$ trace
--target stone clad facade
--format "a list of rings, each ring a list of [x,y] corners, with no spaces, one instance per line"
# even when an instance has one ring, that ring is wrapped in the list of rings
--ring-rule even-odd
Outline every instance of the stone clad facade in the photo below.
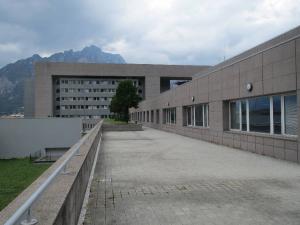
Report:
[[[299,129],[300,69],[300,26],[290,31],[232,58],[195,75],[191,81],[151,99],[147,99],[139,104],[139,108],[131,110],[132,120],[141,122],[147,126],[173,132],[187,136],[252,152],[277,158],[296,162],[300,161]],[[194,109],[199,104],[208,105],[208,116],[203,114],[208,121],[208,127],[194,125],[188,126],[194,121],[190,121],[188,108]],[[261,112],[264,109],[259,109],[261,103],[270,105],[270,114]],[[257,132],[251,130],[259,130],[263,128],[263,124],[267,124],[266,120],[269,120],[269,132]],[[165,114],[166,108],[176,108],[176,115]],[[237,115],[237,129],[232,129],[231,119]],[[154,111],[153,118],[147,119],[148,112]],[[275,107],[278,98],[279,114]],[[230,112],[230,107],[236,110],[236,114]],[[203,124],[201,118],[198,124]],[[240,107],[234,108],[235,103]],[[170,115],[172,120],[167,122]],[[198,111],[202,113],[204,107]],[[175,123],[172,121],[175,116]],[[290,126],[292,131],[288,130]]]
[[[63,63],[42,62],[35,64],[35,74],[34,81],[28,86],[34,88],[33,96],[27,93],[25,101],[25,111],[30,113],[25,117],[79,117],[83,119],[83,129],[90,129],[102,118],[106,118],[110,116],[109,106],[110,102],[116,91],[119,82],[125,79],[132,80],[142,98],[147,99],[157,96],[168,87],[163,86],[166,80],[191,80],[193,74],[200,72],[208,68],[208,66],[165,65],[137,64],[105,64],[83,63]]]

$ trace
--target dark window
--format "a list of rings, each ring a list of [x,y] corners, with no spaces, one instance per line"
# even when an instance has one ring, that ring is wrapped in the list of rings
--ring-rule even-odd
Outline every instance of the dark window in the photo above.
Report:
[[[186,106],[187,125],[192,126],[194,125],[193,120],[193,114],[192,116],[193,112],[193,107],[189,106],[187,108]]]
[[[277,134],[281,134],[281,96],[273,96],[273,113],[274,129],[274,133]]]
[[[155,111],[151,110],[151,123],[155,122],[154,121],[154,112]]]
[[[270,133],[270,104],[269,97],[258,97],[260,98],[249,99],[249,125],[250,131],[261,132]]]
[[[230,105],[230,120],[231,118],[230,124],[230,128],[233,129],[240,129],[240,102],[238,101],[236,102],[231,102]]]
[[[241,106],[242,122],[242,129],[243,131],[247,131],[247,112],[246,101],[241,101]]]
[[[195,125],[198,126],[203,126],[203,105],[196,105],[195,108]]]
[[[176,122],[176,108],[172,108],[171,111],[171,121],[169,121],[173,124],[177,123]]]

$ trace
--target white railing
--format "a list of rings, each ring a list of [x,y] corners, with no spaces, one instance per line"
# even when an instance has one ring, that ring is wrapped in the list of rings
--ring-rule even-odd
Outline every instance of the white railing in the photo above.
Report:
[[[82,145],[90,136],[96,129],[99,129],[98,133],[99,132],[102,125],[102,122],[100,122],[92,129],[82,138],[74,145],[71,148],[68,152],[69,154],[66,158],[54,171],[37,189],[21,206],[5,223],[4,225],[16,225],[19,221],[19,224],[24,225],[33,225],[38,223],[37,219],[33,218],[31,214],[31,208],[33,204],[47,188],[52,181],[61,173],[66,174],[67,165],[70,160],[71,160],[73,156],[80,155],[80,148]],[[25,220],[24,220],[20,222],[20,220],[25,216],[26,216]]]

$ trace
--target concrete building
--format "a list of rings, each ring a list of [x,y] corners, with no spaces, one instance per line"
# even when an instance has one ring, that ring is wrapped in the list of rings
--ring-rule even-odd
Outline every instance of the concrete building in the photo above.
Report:
[[[131,109],[131,117],[133,121],[138,121],[147,126],[173,132],[191,137],[202,139],[207,141],[278,158],[296,162],[300,162],[299,127],[300,71],[300,26],[286,33],[285,33],[206,70],[196,74],[191,81],[150,99],[146,99],[139,104],[139,109]]]
[[[88,129],[94,126],[95,122],[102,118],[110,116],[109,106],[111,99],[114,95],[119,82],[124,79],[128,79],[132,80],[137,88],[139,95],[144,99],[148,99],[157,96],[162,92],[176,86],[176,83],[183,83],[191,79],[192,75],[208,68],[208,66],[191,66],[169,65],[126,64],[94,64],[72,63],[46,63],[44,62],[35,64],[35,78],[33,82],[26,82],[27,89],[34,89],[34,93],[30,95],[31,91],[26,91],[25,100],[25,117],[83,117],[84,129]]]

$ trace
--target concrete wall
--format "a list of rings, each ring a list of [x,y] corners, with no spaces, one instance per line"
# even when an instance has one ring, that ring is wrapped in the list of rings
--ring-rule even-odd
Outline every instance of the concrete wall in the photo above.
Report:
[[[160,65],[138,64],[97,64],[89,63],[91,64],[83,63],[49,63],[42,62],[35,65],[35,117],[44,117],[53,116],[53,76],[91,77],[141,77],[145,78],[145,99],[154,97],[160,94],[160,77],[192,77],[194,74],[207,69],[209,66],[200,66]]]
[[[86,139],[80,146],[80,155],[73,156],[67,165],[67,174],[59,174],[52,182],[32,206],[31,211],[32,217],[38,219],[38,224],[47,225],[58,225],[77,224],[80,214],[87,186],[98,146],[102,131],[101,123],[98,123],[96,127],[87,134]],[[0,213],[0,224],[4,224],[13,214],[32,194],[36,192],[37,188],[61,165],[77,146],[74,146],[67,152],[26,189],[4,209]],[[25,215],[19,219],[19,221],[23,221]]]
[[[296,162],[300,162],[299,143],[300,91],[300,27],[297,28],[243,53],[209,69],[209,71],[195,76],[192,81],[166,92],[155,98],[141,102],[138,109],[130,112],[141,112],[160,109],[160,124],[144,122],[144,125],[173,132],[184,135],[257,153]],[[258,96],[277,94],[284,94],[287,93],[297,93],[298,105],[298,136],[275,135],[251,132],[236,132],[228,130],[229,119],[228,104],[229,100],[240,99]],[[183,126],[183,106],[198,104],[201,103],[209,103],[209,128],[197,127],[189,127]],[[162,108],[177,107],[177,120],[175,125],[167,125],[162,123]],[[253,90],[250,92],[246,90],[246,83],[253,83]]]
[[[69,148],[80,139],[82,123],[80,118],[45,118],[43,119],[0,119],[0,158],[10,158],[27,157],[31,154],[32,155],[39,151],[44,152],[45,148]]]

